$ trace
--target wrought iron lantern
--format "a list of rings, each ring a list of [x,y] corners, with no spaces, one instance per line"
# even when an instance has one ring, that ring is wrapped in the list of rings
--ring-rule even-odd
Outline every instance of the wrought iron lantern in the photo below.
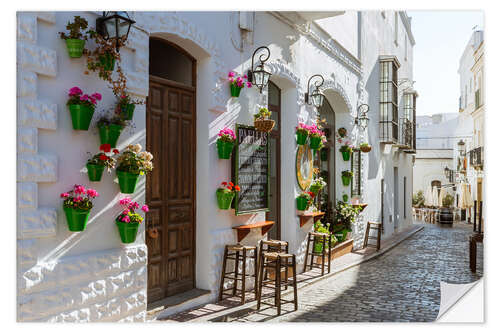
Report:
[[[368,127],[369,119],[367,115],[367,114],[369,110],[369,105],[365,104],[362,104],[358,106],[356,118],[354,119],[355,125],[359,126],[362,130],[366,129]]]
[[[449,178],[450,172],[451,170],[447,167],[449,166],[445,166],[444,170],[446,178]]]
[[[465,142],[461,139],[458,143],[458,151],[460,156],[463,157],[466,155],[465,148]]]
[[[320,108],[324,102],[325,96],[320,92],[319,87],[323,86],[324,80],[324,79],[322,75],[318,74],[311,76],[308,81],[307,88],[308,86],[308,91],[305,95],[305,100],[306,104],[313,104],[316,108]],[[313,92],[311,94],[310,89],[311,89],[310,84],[311,80],[316,77],[319,79],[314,83],[315,88]]]
[[[113,39],[116,41],[116,45],[117,51],[119,48],[118,39],[127,40],[131,25],[136,22],[130,18],[127,12],[123,11],[110,11],[108,12],[103,12],[102,16],[97,18],[96,23],[96,32],[102,36],[106,40]]]
[[[247,72],[248,80],[259,89],[260,93],[262,93],[262,90],[267,84],[271,75],[271,73],[265,70],[264,63],[268,60],[270,56],[270,52],[269,48],[265,46],[261,46],[255,50],[252,56],[252,60],[251,67]],[[267,54],[263,53],[259,57],[260,64],[254,68],[254,58],[259,50],[265,50]]]

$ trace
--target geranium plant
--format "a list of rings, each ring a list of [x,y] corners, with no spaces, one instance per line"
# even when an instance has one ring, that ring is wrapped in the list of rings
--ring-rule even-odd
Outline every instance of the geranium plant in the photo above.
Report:
[[[76,130],[88,130],[91,121],[93,116],[95,107],[98,100],[99,102],[102,98],[101,94],[96,92],[90,95],[84,93],[79,87],[75,86],[70,89],[68,93],[69,98],[67,104],[71,114],[73,127]]]
[[[234,131],[228,127],[224,127],[224,128],[220,130],[218,134],[218,138],[216,143],[219,159],[230,159],[231,155],[235,142],[236,138]]]
[[[136,213],[140,206],[139,203],[135,202],[129,197],[121,198],[118,203],[121,207],[122,211],[115,220],[120,234],[121,239],[123,243],[133,243],[136,239],[137,232],[140,224],[143,222],[144,218],[140,214]],[[145,213],[149,212],[149,207],[146,205],[142,205],[140,209]]]
[[[216,195],[219,208],[223,210],[226,210],[230,208],[232,201],[236,193],[240,191],[240,187],[237,185],[235,185],[231,182],[222,182],[220,187],[216,190]]]
[[[118,149],[114,149],[111,153],[111,144],[101,144],[100,148],[100,152],[94,155],[88,160],[86,166],[88,171],[89,181],[100,181],[101,179],[104,168],[106,168],[109,173],[114,168],[116,164],[116,159],[112,156],[119,153]]]
[[[120,187],[122,193],[133,193],[135,190],[139,176],[147,173],[153,170],[153,162],[152,164],[153,155],[146,151],[140,151],[143,149],[139,143],[134,145],[128,145],[117,159],[118,166],[116,170]]]
[[[353,150],[354,146],[351,142],[346,136],[348,132],[344,129],[345,131],[343,136],[338,133],[336,133],[336,139],[340,146],[339,150],[342,154],[344,162],[349,160]]]
[[[85,41],[88,39],[87,34],[90,33],[84,30],[88,28],[88,23],[86,19],[79,16],[74,16],[74,20],[72,23],[70,22],[67,23],[66,27],[68,34],[64,32],[59,32],[60,38],[65,40],[67,47],[68,53],[71,58],[80,58],[84,52]]]
[[[310,147],[312,149],[319,149],[323,147],[324,143],[326,143],[327,139],[324,133],[320,128],[320,127],[316,125],[312,125],[310,126],[309,127]]]
[[[306,142],[309,135],[309,126],[301,122],[300,121],[297,127],[296,125],[296,140],[298,145],[304,145]]]
[[[67,219],[68,227],[70,231],[77,232],[85,230],[90,212],[93,206],[92,199],[96,198],[99,194],[96,190],[89,188],[87,189],[82,185],[75,184],[72,190],[60,194],[60,196],[63,200],[63,209]]]
[[[248,81],[248,79],[247,75],[239,76],[237,76],[235,72],[231,71],[228,74],[228,80],[230,83],[230,88],[231,96],[234,97],[239,97],[241,90],[241,89],[245,87],[245,84],[248,88],[252,87],[252,83]]]
[[[297,210],[302,211],[306,210],[309,207],[313,200],[315,196],[314,192],[308,191],[302,191],[296,198]]]

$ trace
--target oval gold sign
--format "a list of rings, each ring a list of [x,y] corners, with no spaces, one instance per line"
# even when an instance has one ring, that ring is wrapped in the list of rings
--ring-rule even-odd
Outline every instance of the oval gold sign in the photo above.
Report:
[[[299,185],[302,190],[306,190],[309,186],[313,178],[313,160],[312,155],[313,157],[312,151],[308,145],[299,145],[297,150],[296,157],[296,172],[297,180]]]

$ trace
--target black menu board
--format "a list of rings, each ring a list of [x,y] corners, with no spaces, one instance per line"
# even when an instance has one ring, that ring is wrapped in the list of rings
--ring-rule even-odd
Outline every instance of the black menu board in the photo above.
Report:
[[[234,183],[240,187],[240,193],[237,192],[234,200],[235,214],[240,215],[269,210],[269,168],[270,170],[268,133],[258,131],[252,126],[236,124],[236,147],[233,159],[234,167]]]

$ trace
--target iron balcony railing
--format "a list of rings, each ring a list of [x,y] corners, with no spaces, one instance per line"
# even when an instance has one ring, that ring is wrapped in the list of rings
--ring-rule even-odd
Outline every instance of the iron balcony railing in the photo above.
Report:
[[[484,162],[484,158],[483,147],[478,147],[473,149],[469,152],[470,156],[470,158],[469,156],[471,166],[476,167],[482,167]]]
[[[398,127],[399,131],[398,140],[398,146],[405,149],[409,151],[415,151],[416,140],[415,135],[416,127],[415,129],[416,124],[408,119],[406,118],[400,118]]]

